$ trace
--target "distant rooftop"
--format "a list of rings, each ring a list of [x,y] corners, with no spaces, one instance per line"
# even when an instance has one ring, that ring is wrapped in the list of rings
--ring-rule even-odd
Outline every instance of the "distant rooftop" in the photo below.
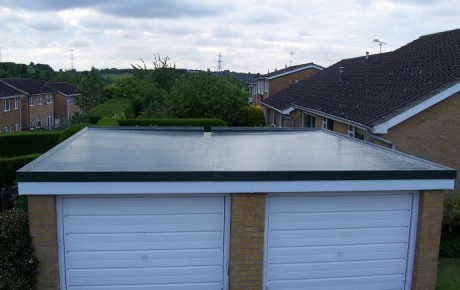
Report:
[[[74,96],[79,94],[77,88],[70,84],[66,82],[47,82],[46,85],[47,86],[63,95],[68,96]]]
[[[21,91],[26,94],[30,95],[37,94],[41,94],[52,93],[55,91],[54,90],[48,87],[42,82],[41,81],[29,78],[2,78],[4,79],[0,79],[0,81],[16,89]]]

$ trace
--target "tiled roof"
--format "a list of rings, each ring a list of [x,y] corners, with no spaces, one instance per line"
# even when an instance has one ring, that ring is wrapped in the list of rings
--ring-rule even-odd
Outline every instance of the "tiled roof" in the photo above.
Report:
[[[56,91],[66,96],[69,96],[78,95],[79,93],[76,87],[66,82],[47,82],[46,85]]]
[[[301,64],[287,67],[279,70],[274,71],[270,73],[265,74],[260,76],[259,78],[264,78],[271,77],[297,71],[303,67],[309,67],[307,66],[316,67],[321,69],[324,68],[320,66],[315,64],[312,62],[309,63]]]
[[[422,36],[416,40],[394,51],[370,56],[366,60],[365,56],[343,60],[333,65],[303,81],[263,101],[266,105],[282,110],[294,104],[295,105],[359,123],[371,127],[401,113],[460,81],[460,29]],[[344,67],[343,77],[340,81],[339,67]]]
[[[29,78],[7,78],[5,79],[1,79],[1,81],[19,90],[31,95],[34,94],[39,94],[52,93],[55,91],[48,87],[44,84],[44,83],[38,80],[33,79]]]
[[[18,96],[24,94],[19,91],[11,87],[0,81],[0,98],[5,98],[9,97]]]

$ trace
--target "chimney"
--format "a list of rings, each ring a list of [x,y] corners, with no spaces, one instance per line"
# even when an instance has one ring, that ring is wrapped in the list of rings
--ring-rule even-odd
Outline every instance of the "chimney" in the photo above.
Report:
[[[342,81],[343,80],[344,72],[344,67],[339,67],[339,75],[340,73],[339,77],[339,81]]]
[[[369,57],[369,53],[367,50],[366,53],[365,59],[367,60]]]

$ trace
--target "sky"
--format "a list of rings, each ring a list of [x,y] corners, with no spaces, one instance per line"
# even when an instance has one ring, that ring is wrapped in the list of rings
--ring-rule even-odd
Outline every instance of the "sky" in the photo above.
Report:
[[[31,63],[47,63],[56,70],[67,70],[71,68],[73,54],[73,67],[78,70],[88,70],[93,66],[97,68],[130,68],[132,64],[142,64],[141,59],[152,69],[155,54],[168,58],[179,68],[217,70],[220,53],[222,69],[240,72],[263,73],[287,66],[311,62],[326,67],[346,58],[379,53],[379,45],[372,40],[377,39],[383,42],[382,51],[392,51],[424,35],[453,29],[460,28],[460,10],[458,0],[293,0],[287,1],[275,0],[124,0],[0,0],[0,45],[2,62]]]

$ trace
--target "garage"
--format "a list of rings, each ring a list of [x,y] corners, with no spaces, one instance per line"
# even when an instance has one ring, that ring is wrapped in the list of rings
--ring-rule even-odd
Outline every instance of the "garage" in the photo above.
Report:
[[[63,240],[65,251],[63,258],[65,266],[66,289],[220,289],[224,287],[225,196],[196,196],[190,197],[162,196],[118,196],[116,197],[64,197],[60,199]]]
[[[39,262],[38,289],[178,289],[249,290],[272,289],[431,289],[435,286],[444,190],[453,188],[456,174],[455,170],[388,149],[321,130],[288,130],[232,128],[204,132],[197,128],[95,128],[84,129],[21,169],[17,172],[19,193],[27,196],[30,229]]]
[[[411,268],[413,257],[409,248],[413,248],[417,216],[417,195],[409,192],[373,192],[371,193],[321,193],[272,195],[268,196],[267,216],[265,281],[266,289],[410,289],[406,282],[411,280]]]

